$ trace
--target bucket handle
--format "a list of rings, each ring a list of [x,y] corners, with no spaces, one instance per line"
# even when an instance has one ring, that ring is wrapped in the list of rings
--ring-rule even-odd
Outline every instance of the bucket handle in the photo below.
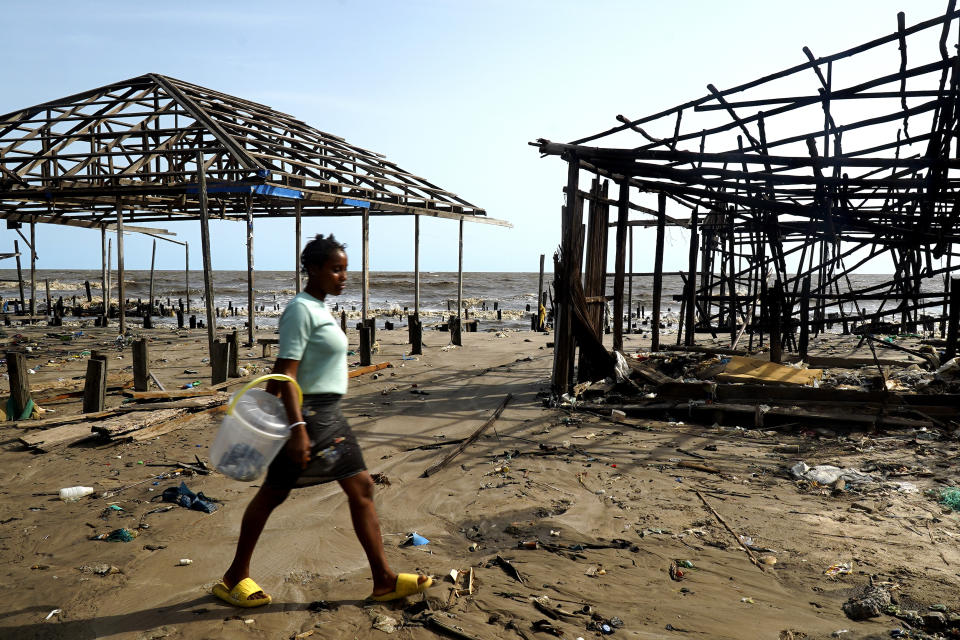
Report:
[[[287,375],[283,374],[272,373],[261,376],[249,382],[236,393],[231,400],[228,407],[228,413],[232,414],[235,405],[241,396],[253,387],[264,381],[273,380],[280,380],[292,383],[295,387],[298,393],[301,405],[303,401],[303,393],[301,387],[295,379]]]

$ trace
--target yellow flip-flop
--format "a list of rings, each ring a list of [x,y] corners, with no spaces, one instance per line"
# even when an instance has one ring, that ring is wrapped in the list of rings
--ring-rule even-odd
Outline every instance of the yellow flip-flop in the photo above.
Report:
[[[432,584],[433,580],[428,576],[423,583],[418,582],[419,576],[416,574],[402,573],[398,574],[394,590],[388,593],[380,595],[372,595],[368,598],[375,601],[383,602],[395,600],[426,591]]]
[[[251,600],[249,596],[262,590],[258,584],[250,578],[245,578],[236,584],[232,589],[228,589],[222,581],[212,587],[212,594],[231,605],[247,608],[257,607],[272,603],[272,599],[268,594],[264,597]]]

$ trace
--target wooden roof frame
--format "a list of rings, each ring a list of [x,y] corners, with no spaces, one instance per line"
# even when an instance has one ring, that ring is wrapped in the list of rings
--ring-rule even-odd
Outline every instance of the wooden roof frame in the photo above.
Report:
[[[25,219],[44,216],[43,222],[71,224],[78,220],[96,223],[115,220],[119,207],[126,222],[199,219],[197,150],[202,150],[211,217],[245,219],[251,200],[259,215],[278,218],[293,214],[296,208],[302,216],[394,215],[420,215],[508,226],[509,222],[488,217],[485,211],[451,192],[405,170],[378,153],[357,146],[267,106],[159,74],[151,73],[22,109],[0,116],[0,218]]]

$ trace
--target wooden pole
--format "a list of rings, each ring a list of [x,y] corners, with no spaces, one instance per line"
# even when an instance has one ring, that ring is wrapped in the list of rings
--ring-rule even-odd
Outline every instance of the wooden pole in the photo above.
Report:
[[[691,213],[689,221],[690,235],[690,241],[688,257],[688,269],[687,292],[684,323],[686,332],[683,343],[688,346],[696,345],[695,328],[696,316],[695,312],[697,272],[697,258],[699,250],[699,239],[697,227],[697,212],[695,208]]]
[[[294,258],[295,266],[295,293],[301,292],[302,282],[302,277],[300,261],[302,222],[302,202],[298,199],[295,203],[295,254]]]
[[[799,356],[801,360],[805,360],[807,356],[810,332],[810,297],[811,277],[808,275],[803,279],[802,284],[800,304],[801,323],[799,329],[800,331],[798,349]]]
[[[420,242],[420,216],[415,214],[414,219],[414,284],[414,315],[419,319],[420,299],[420,271],[419,264]]]
[[[119,324],[119,330],[121,334],[124,334],[126,328],[125,311],[125,279],[123,233],[123,213],[119,197],[116,208],[117,220],[116,236],[117,238],[117,254],[118,260],[117,264],[118,290]]]
[[[949,317],[947,325],[946,349],[945,358],[947,360],[957,357],[958,351],[958,340],[960,340],[960,278],[951,278],[949,298],[950,302],[949,311]]]
[[[361,324],[359,331],[359,348],[360,366],[368,366],[371,364],[372,334],[371,328],[365,324]]]
[[[651,342],[651,351],[658,351],[660,346],[660,325],[663,267],[663,262],[665,227],[666,194],[661,191],[658,195],[658,214],[656,232],[655,264],[654,268],[652,316],[650,320],[652,333]]]
[[[112,287],[112,238],[108,238],[107,243],[107,285],[105,318],[109,318]]]
[[[247,209],[246,228],[247,270],[248,290],[247,294],[248,314],[248,329],[247,333],[248,343],[252,348],[255,344],[255,304],[254,289],[255,285],[254,264],[254,234],[252,204],[252,198],[248,197],[247,204]]]
[[[18,240],[14,241],[15,254],[19,292],[20,311],[25,310],[25,299],[23,278],[20,253]]]
[[[770,352],[769,357],[771,362],[780,363],[782,359],[782,338],[783,334],[782,321],[782,312],[781,303],[783,292],[783,287],[780,280],[776,280],[770,293],[771,298],[768,304],[769,311],[768,316],[770,323]]]
[[[216,334],[214,307],[214,293],[212,281],[212,270],[210,248],[208,203],[204,159],[202,150],[197,150],[196,156],[199,187],[201,238],[201,247],[204,275],[204,284],[209,356],[212,364],[214,357],[213,353]],[[226,375],[224,363],[224,381]],[[216,371],[213,377],[217,377]]]
[[[616,232],[616,244],[613,307],[614,305],[613,351],[623,352],[624,276],[626,256],[626,245],[627,225],[629,209],[629,184],[625,180],[619,184],[618,214]]]
[[[457,304],[458,308],[457,315],[457,319],[461,318],[462,314],[463,276],[463,237],[464,221],[463,217],[460,217],[459,222],[458,264],[458,283]]]
[[[238,356],[239,348],[239,340],[236,328],[233,331],[226,334],[226,341],[229,347],[228,358],[228,367],[227,376],[231,378],[240,377],[239,370],[239,360]],[[251,342],[251,347],[254,345]]]
[[[216,340],[212,343],[210,352],[211,374],[211,384],[218,384],[226,381],[228,375],[229,353],[230,346],[228,342]]]
[[[14,420],[20,419],[31,398],[28,371],[24,354],[18,351],[6,351],[7,368],[9,380],[12,415]]]
[[[85,379],[82,409],[82,413],[89,413],[104,411],[105,401],[107,363],[106,358],[96,358],[92,357],[88,360]]]
[[[634,269],[633,260],[634,249],[633,236],[633,227],[631,226],[628,231],[629,241],[629,257],[628,264],[629,268],[628,281],[627,312],[627,322],[626,333],[632,333],[632,324],[631,319],[633,311],[632,292],[632,282]]]
[[[184,244],[185,256],[185,285],[186,307],[185,311],[187,314],[191,313],[190,290],[190,283],[189,272],[190,268],[189,255],[189,245],[186,241]]]
[[[30,248],[31,252],[30,269],[31,290],[30,307],[30,316],[36,315],[36,261],[37,257],[36,250],[36,238],[35,234],[36,222],[30,222]]]
[[[555,293],[557,297],[555,306],[554,343],[554,359],[552,375],[552,389],[555,395],[566,393],[569,389],[574,353],[572,318],[572,306],[570,298],[570,274],[574,272],[573,265],[573,234],[580,231],[574,228],[575,210],[577,206],[579,173],[579,158],[573,155],[567,158],[568,170],[565,205],[562,210],[561,261],[555,264]]]
[[[361,321],[367,320],[369,297],[369,209],[364,208],[362,216],[362,278],[361,282],[362,294],[362,314]]]
[[[44,281],[45,287],[45,302],[46,300],[45,309],[45,315],[49,316],[52,312],[52,308],[50,292],[50,288],[49,279],[45,277]]]
[[[132,341],[134,387],[134,391],[147,391],[149,383],[149,371],[148,348],[147,341],[142,338]]]
[[[538,324],[537,328],[539,331],[543,331],[545,322],[541,324],[539,321],[539,313],[540,305],[542,304],[544,275],[545,271],[545,254],[540,254],[540,259],[539,270],[537,302],[536,310],[538,318]]]
[[[151,263],[149,286],[149,299],[147,307],[147,313],[145,317],[144,326],[146,328],[152,328],[153,326],[152,322],[154,299],[155,291],[154,287],[155,281],[155,266],[156,244],[156,240],[153,240],[152,248]]]
[[[101,304],[103,307],[103,314],[101,318],[104,328],[106,325],[107,318],[110,314],[110,289],[107,283],[107,228],[101,225],[100,230],[100,282]]]

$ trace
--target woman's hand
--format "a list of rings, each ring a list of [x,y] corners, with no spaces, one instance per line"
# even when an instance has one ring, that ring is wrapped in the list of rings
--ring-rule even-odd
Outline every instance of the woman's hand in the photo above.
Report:
[[[299,424],[292,429],[290,437],[285,445],[286,453],[294,464],[297,464],[303,470],[305,470],[310,460],[310,441],[304,424]]]

